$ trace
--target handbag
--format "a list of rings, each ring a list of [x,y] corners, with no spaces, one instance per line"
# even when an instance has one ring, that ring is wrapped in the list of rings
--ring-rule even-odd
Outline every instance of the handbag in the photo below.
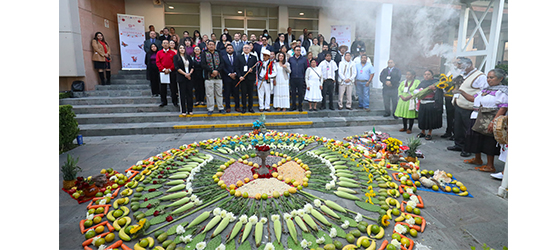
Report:
[[[503,144],[508,144],[508,116],[500,116],[493,120],[493,133],[494,137],[498,143]]]
[[[492,108],[487,108],[481,107],[478,111],[477,119],[476,119],[475,123],[472,128],[473,131],[480,133],[487,136],[493,136],[493,133],[488,131],[488,128],[494,119],[494,118],[498,111],[498,109]]]

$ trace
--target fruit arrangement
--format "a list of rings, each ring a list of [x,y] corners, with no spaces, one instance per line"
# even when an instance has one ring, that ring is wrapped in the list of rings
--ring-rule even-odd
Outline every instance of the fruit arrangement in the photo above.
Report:
[[[109,197],[95,197],[88,206],[87,217],[80,222],[80,229],[85,238],[84,249],[159,249],[310,249],[314,248],[333,249],[386,249],[412,249],[415,237],[425,229],[426,222],[420,211],[425,205],[421,197],[416,194],[417,186],[408,176],[419,171],[418,162],[407,168],[397,165],[396,173],[401,182],[393,182],[389,172],[394,170],[393,166],[387,168],[385,162],[386,153],[365,155],[369,151],[350,143],[322,137],[280,132],[268,130],[264,132],[222,137],[183,145],[138,162],[126,170],[126,183]],[[259,175],[250,170],[266,167],[272,171],[267,175]],[[345,199],[357,205],[351,208],[344,206],[340,199]],[[258,157],[263,150],[269,153],[266,157]]]
[[[94,178],[90,176],[86,178],[82,177],[77,177],[76,181],[75,186],[68,190],[63,188],[62,190],[69,194],[76,200],[80,203],[84,203],[90,201],[95,197],[101,197],[106,196],[113,192],[119,188],[125,185],[129,182],[129,175],[124,175],[110,168],[106,169],[103,169],[99,172],[105,176],[107,180],[104,185],[105,186],[100,187],[96,186],[94,182]]]

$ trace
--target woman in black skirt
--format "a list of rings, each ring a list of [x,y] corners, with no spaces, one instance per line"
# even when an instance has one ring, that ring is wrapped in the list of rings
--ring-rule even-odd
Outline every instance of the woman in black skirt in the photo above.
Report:
[[[180,45],[178,49],[178,54],[174,56],[173,60],[175,68],[177,71],[177,81],[179,85],[179,93],[181,112],[181,117],[185,117],[187,114],[192,115],[193,113],[193,92],[192,94],[193,87],[191,74],[194,72],[194,65],[191,58],[186,52],[185,45]]]
[[[159,90],[160,80],[160,76],[158,68],[156,64],[156,56],[158,49],[157,45],[153,43],[150,45],[150,49],[148,53],[146,53],[145,62],[147,66],[148,79],[150,80],[151,92],[153,97],[159,96],[160,91]]]
[[[432,130],[437,129],[442,127],[443,98],[443,91],[435,87],[434,83],[438,82],[438,80],[433,78],[433,72],[430,70],[426,70],[424,73],[424,79],[419,85],[416,89],[423,89],[428,88],[433,91],[421,100],[420,101],[418,112],[418,126],[422,131],[416,136],[420,138],[425,137],[426,140],[432,140]],[[426,135],[426,130],[428,130],[428,134]]]
[[[194,106],[201,105],[205,105],[204,99],[205,97],[205,88],[203,76],[203,71],[201,63],[201,51],[200,47],[196,46],[194,49],[194,53],[192,59],[192,60],[194,67],[194,71],[192,75],[192,81],[194,86],[196,99]]]

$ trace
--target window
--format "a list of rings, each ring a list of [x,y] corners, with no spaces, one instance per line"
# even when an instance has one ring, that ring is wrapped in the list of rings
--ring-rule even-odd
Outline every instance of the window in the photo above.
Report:
[[[164,7],[164,18],[165,24],[167,28],[174,27],[175,29],[175,33],[179,35],[179,37],[183,37],[183,32],[187,30],[192,37],[194,30],[200,30],[200,7],[198,3],[181,3],[165,2]]]
[[[263,29],[267,29],[274,41],[278,33],[278,7],[262,7],[242,6],[212,5],[212,20],[213,32],[218,36],[222,33],[224,28],[227,28],[231,36],[237,32],[241,33],[245,33],[249,36],[253,33],[258,36],[263,33]]]
[[[299,36],[303,34],[303,29],[307,28],[308,32],[312,32],[314,37],[318,36],[319,23],[319,9],[299,8],[288,8],[289,23],[289,27],[291,27],[296,39],[299,39]],[[327,40],[331,38],[325,38]]]

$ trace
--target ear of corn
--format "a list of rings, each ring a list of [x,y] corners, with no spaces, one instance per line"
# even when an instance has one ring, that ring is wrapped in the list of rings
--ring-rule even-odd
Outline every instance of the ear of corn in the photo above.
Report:
[[[287,226],[289,230],[290,235],[294,241],[295,242],[297,242],[297,232],[294,224],[292,220],[290,219],[288,220],[286,220]]]
[[[317,225],[311,216],[307,214],[304,214],[302,218],[303,218],[303,219],[313,230],[317,231],[318,229]]]
[[[184,184],[181,184],[177,185],[173,187],[172,187],[165,192],[173,192],[185,189],[186,185]]]
[[[229,224],[230,220],[226,217],[227,218],[224,218],[216,228],[211,236],[211,238],[212,238],[217,235],[221,233],[227,226]]]
[[[338,185],[342,187],[346,187],[355,188],[360,187],[360,184],[346,181],[341,181],[337,182],[337,184]]]
[[[252,223],[248,222],[245,226],[242,239],[241,243],[243,243],[249,235],[249,234],[252,229]]]
[[[158,199],[160,200],[164,200],[179,199],[184,197],[188,195],[187,194],[186,192],[175,192],[177,193],[170,194],[165,196],[161,198]]]
[[[337,191],[342,191],[352,194],[357,194],[357,190],[356,192],[355,190],[343,187],[339,187],[338,186]]]
[[[262,239],[263,225],[263,223],[259,221],[256,225],[255,228],[255,238],[256,246],[259,247],[261,243]]]
[[[310,232],[309,231],[307,227],[300,216],[296,216],[295,215],[294,220],[297,224],[302,230],[302,231],[306,232]]]
[[[321,213],[314,209],[313,210],[312,208],[311,213],[313,216],[314,217],[322,223],[327,226],[331,226],[331,224]]]
[[[340,216],[333,211],[328,207],[324,205],[321,205],[320,209],[324,212],[333,217],[337,219],[340,219]]]
[[[185,197],[172,203],[166,206],[166,208],[169,207],[171,207],[183,205],[189,201],[190,201],[190,197]]]
[[[341,191],[335,191],[334,193],[338,196],[342,198],[353,200],[359,200],[361,199],[351,194]]]
[[[176,174],[169,177],[167,178],[172,179],[184,179],[188,178],[188,175],[190,174],[179,173],[181,174]]]
[[[171,212],[171,214],[178,214],[182,212],[186,211],[193,207],[194,207],[195,204],[192,202],[190,202]]]
[[[338,204],[334,202],[329,200],[325,200],[325,204],[329,207],[343,213],[347,213],[346,209],[341,206]]]
[[[276,238],[278,243],[280,243],[282,231],[281,223],[280,220],[275,220],[274,223],[274,229]]]
[[[208,211],[203,213],[196,218],[186,227],[187,229],[197,225],[204,221],[208,218],[211,213],[212,212]]]
[[[172,186],[182,184],[184,184],[184,180],[173,180],[175,181],[170,181],[166,183],[165,184],[165,185]]]
[[[235,238],[241,229],[243,224],[241,221],[238,221],[234,226],[234,227],[230,235],[230,236],[227,241],[228,242]]]
[[[352,183],[359,183],[355,180],[350,178],[343,177],[339,177],[338,180]]]
[[[218,224],[222,218],[218,215],[219,216],[214,216],[214,218],[207,224],[202,232],[203,233],[205,233],[212,229],[212,228]]]
[[[342,177],[351,178],[356,177],[352,174],[344,173],[336,173],[335,175],[338,177]]]

